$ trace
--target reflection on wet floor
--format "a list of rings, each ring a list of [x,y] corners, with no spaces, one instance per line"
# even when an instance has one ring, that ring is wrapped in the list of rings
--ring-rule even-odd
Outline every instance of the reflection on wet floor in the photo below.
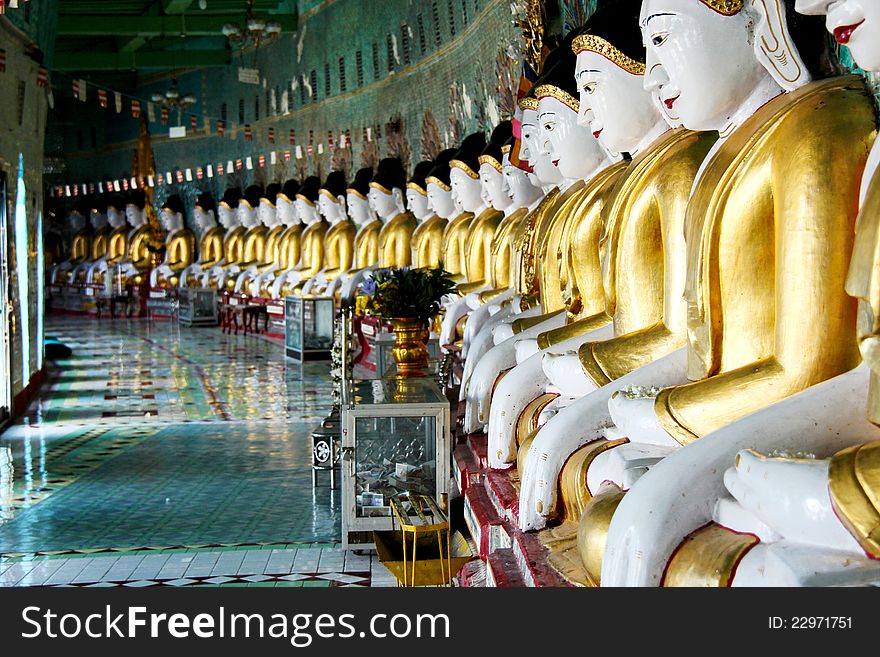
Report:
[[[247,546],[337,541],[339,533],[339,491],[312,487],[310,432],[329,409],[331,386],[327,363],[298,364],[285,360],[280,346],[253,336],[230,336],[212,328],[180,329],[169,323],[152,324],[143,320],[101,321],[65,318],[47,321],[47,333],[73,348],[72,358],[56,363],[47,385],[19,423],[0,437],[0,555],[59,552],[229,545]]]

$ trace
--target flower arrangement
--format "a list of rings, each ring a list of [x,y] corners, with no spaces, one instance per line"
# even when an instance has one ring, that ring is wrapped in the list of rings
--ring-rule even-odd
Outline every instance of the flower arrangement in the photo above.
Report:
[[[359,287],[360,292],[367,297],[365,310],[385,318],[398,318],[417,319],[426,328],[440,309],[442,298],[454,290],[455,282],[447,271],[440,269],[400,267],[381,269],[372,272]]]

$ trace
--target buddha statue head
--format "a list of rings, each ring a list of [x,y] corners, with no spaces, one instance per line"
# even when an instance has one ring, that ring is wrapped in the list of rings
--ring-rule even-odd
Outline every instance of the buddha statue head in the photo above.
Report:
[[[407,206],[410,211],[419,222],[425,219],[432,213],[429,204],[426,179],[434,165],[433,161],[429,160],[425,160],[420,162],[414,167],[413,174],[407,182],[406,195]]]
[[[138,189],[130,192],[126,200],[125,212],[127,221],[134,229],[142,226],[147,223],[147,218],[145,210],[146,204],[146,197],[143,190]]]
[[[126,226],[125,201],[121,195],[115,194],[107,197],[107,219],[109,223],[114,230]]]
[[[319,192],[318,207],[320,214],[326,218],[330,223],[334,224],[345,219],[346,215],[345,200],[347,185],[345,172],[337,170],[329,173]]]
[[[92,228],[96,231],[106,226],[108,222],[107,213],[107,200],[100,196],[94,199],[90,205],[89,212],[89,220]]]
[[[439,217],[446,219],[452,219],[457,212],[452,196],[452,189],[450,183],[450,163],[456,151],[455,149],[445,149],[436,156],[433,167],[426,178],[426,188],[429,206]]]
[[[276,197],[276,211],[279,221],[286,226],[291,227],[299,223],[295,202],[296,193],[300,186],[299,180],[291,179],[284,183],[281,190]]]
[[[486,146],[486,137],[481,131],[467,136],[450,162],[450,180],[453,200],[460,209],[471,213],[478,214],[485,208],[479,174],[479,157]]]
[[[535,83],[533,93],[538,102],[537,117],[537,137],[528,149],[533,157],[537,151],[536,172],[538,162],[550,161],[551,165],[557,169],[562,178],[571,181],[589,178],[608,157],[589,129],[579,124],[578,118],[580,107],[575,76],[576,57],[571,49],[571,33],[547,60],[546,69]]]
[[[405,211],[405,207],[403,190],[406,186],[406,176],[401,160],[395,157],[391,157],[380,160],[375,174],[369,184],[368,198],[371,209],[382,219],[387,220]]]
[[[354,179],[350,185],[346,188],[346,198],[349,217],[359,226],[363,226],[371,222],[374,218],[368,202],[369,184],[373,176],[373,171],[372,167],[363,167],[356,172]]]
[[[240,225],[237,211],[242,194],[240,188],[228,188],[225,192],[218,206],[218,219],[220,224],[227,230],[231,230]]]
[[[185,210],[183,202],[180,196],[176,194],[168,197],[163,205],[160,214],[160,221],[166,232],[170,234],[184,228],[185,224]]]
[[[513,165],[510,159],[510,154],[515,138],[511,138],[502,147],[502,168],[503,174],[502,191],[511,201],[510,208],[515,209],[528,207],[540,197],[540,190],[530,181],[526,172],[519,167]]]
[[[880,71],[880,41],[877,37],[880,26],[880,4],[873,0],[797,0],[795,6],[797,12],[806,15],[825,16],[826,30],[832,34],[838,44],[847,46],[856,62],[863,69],[869,71]]]
[[[271,229],[277,226],[281,223],[277,215],[277,208],[276,203],[278,194],[281,190],[281,185],[277,183],[271,183],[266,188],[259,201],[258,212],[259,221],[265,226]]]
[[[612,152],[634,153],[662,118],[655,100],[644,88],[645,52],[639,28],[639,14],[642,0],[620,0],[612,5],[606,5],[599,9],[577,33],[572,40],[572,49],[576,57],[575,78],[579,93],[580,107],[579,124],[588,129],[604,148]]]
[[[314,224],[320,220],[320,216],[318,212],[317,205],[321,184],[320,179],[316,176],[309,176],[303,182],[296,194],[295,199],[297,214],[302,222],[308,225]]]
[[[754,40],[758,17],[752,6],[744,0],[645,0],[642,6],[640,22],[646,47],[646,88],[652,90],[657,87],[659,96],[673,117],[689,129],[725,131],[742,104],[769,75],[754,54]]]
[[[502,162],[503,158],[502,147],[512,136],[512,126],[510,121],[502,121],[494,129],[490,137],[489,142],[483,150],[479,158],[479,172],[482,198],[485,206],[491,207],[502,212],[511,205],[511,199],[503,190],[504,182]]]
[[[249,229],[255,228],[261,223],[258,214],[258,208],[260,203],[260,199],[263,194],[263,189],[258,185],[251,185],[245,189],[244,193],[238,204],[237,213],[240,224]]]
[[[88,220],[88,216],[91,210],[83,199],[75,203],[68,216],[68,224],[72,233],[76,233],[82,230],[86,227]]]
[[[208,192],[202,192],[196,199],[193,209],[193,214],[194,224],[201,234],[203,234],[217,225],[216,217],[217,213],[216,204],[212,195]]]
[[[547,154],[542,156],[538,145],[540,136],[540,131],[538,123],[538,100],[531,92],[519,100],[519,104],[523,111],[523,116],[521,130],[521,141],[520,156],[531,167],[534,178],[533,183],[537,182],[539,186],[551,186],[561,182],[562,176],[558,168],[553,165],[551,157]]]

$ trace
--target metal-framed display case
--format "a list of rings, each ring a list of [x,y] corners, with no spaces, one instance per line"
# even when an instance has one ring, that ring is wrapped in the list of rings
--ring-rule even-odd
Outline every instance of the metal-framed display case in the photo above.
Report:
[[[287,356],[299,361],[312,360],[329,360],[333,342],[333,332],[335,309],[335,300],[331,297],[310,297],[288,296],[285,300],[285,352]]]
[[[180,288],[179,293],[179,302],[178,319],[179,323],[189,326],[203,325],[208,326],[215,326],[218,322],[218,313],[217,290],[210,288]]]
[[[392,332],[380,331],[375,338],[373,348],[373,356],[375,360],[377,378],[382,378],[397,370],[393,354],[393,348],[396,343],[396,335]],[[439,345],[439,337],[432,335],[427,342],[428,357],[429,361],[439,361],[441,357],[441,353]]]
[[[408,494],[432,496],[443,508],[447,505],[450,480],[450,404],[433,377],[371,380],[357,382],[347,387],[342,412],[342,539],[344,549],[371,547],[372,530],[392,530],[391,496]],[[370,532],[370,538],[364,541],[362,532]]]

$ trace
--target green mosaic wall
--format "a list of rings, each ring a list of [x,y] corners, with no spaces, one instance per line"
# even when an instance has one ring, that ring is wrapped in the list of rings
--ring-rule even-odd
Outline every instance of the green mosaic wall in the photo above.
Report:
[[[257,62],[264,79],[259,87],[237,82],[238,62],[229,67],[181,73],[178,77],[182,92],[194,92],[200,100],[192,112],[220,119],[226,104],[227,127],[224,139],[203,134],[201,118],[197,134],[172,142],[159,122],[150,125],[158,171],[200,167],[252,155],[255,169],[217,179],[156,190],[159,204],[171,190],[193,198],[200,187],[219,192],[231,184],[263,183],[311,173],[325,174],[331,166],[354,170],[366,160],[397,153],[414,162],[478,129],[488,129],[509,112],[520,65],[506,54],[518,38],[507,0],[323,0],[300,1],[301,30],[258,52]],[[124,115],[98,108],[93,89],[86,104],[73,100],[68,79],[59,85],[59,99],[47,149],[65,155],[68,181],[113,180],[130,171],[137,126],[125,107]],[[306,151],[310,129],[314,137],[314,155],[285,162],[281,151],[289,148],[289,130],[295,130],[297,143]],[[337,142],[341,131],[349,130],[354,144],[332,158],[325,142],[331,129]],[[168,87],[169,78],[149,80],[131,94],[144,100]],[[387,124],[394,119],[403,129],[390,140]],[[243,126],[247,122],[254,130],[253,142],[245,142]],[[278,150],[278,164],[269,166],[269,152]],[[268,128],[275,128],[275,146],[268,144]],[[258,155],[266,154],[267,167],[257,168]],[[369,126],[374,141],[364,142],[363,131]],[[340,76],[340,58],[344,58],[345,87]],[[324,142],[324,154],[317,153],[319,140]],[[245,55],[245,64],[251,66],[253,54]],[[177,117],[172,113],[169,124],[177,124]],[[374,139],[379,127],[382,139]],[[326,74],[329,66],[329,94]]]

